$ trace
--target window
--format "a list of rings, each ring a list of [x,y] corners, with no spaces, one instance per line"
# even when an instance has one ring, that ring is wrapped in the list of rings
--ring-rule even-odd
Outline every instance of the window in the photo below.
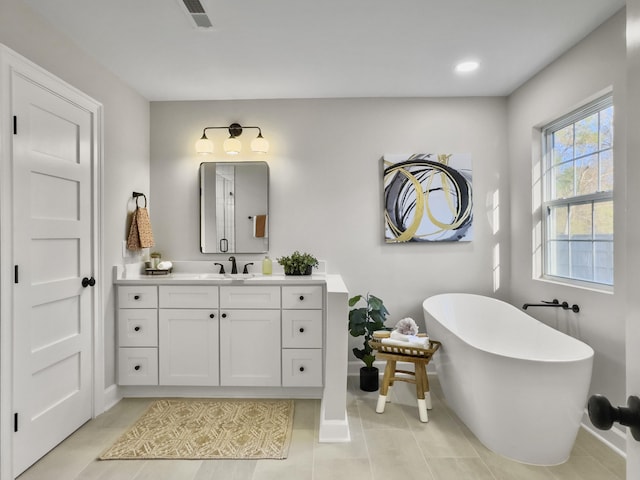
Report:
[[[543,224],[544,275],[613,286],[613,113],[612,97],[606,96],[554,122],[543,129],[544,154],[543,169],[543,202],[542,206]]]

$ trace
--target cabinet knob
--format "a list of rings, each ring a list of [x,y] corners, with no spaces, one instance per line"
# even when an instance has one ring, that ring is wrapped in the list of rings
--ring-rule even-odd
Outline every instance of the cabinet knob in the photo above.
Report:
[[[304,331],[304,327],[300,327],[299,330],[300,333],[303,333]]]
[[[140,299],[140,295],[135,295],[134,298],[134,300],[138,300]]]
[[[213,319],[214,317],[215,319],[215,314],[212,313],[208,316]]]
[[[135,328],[134,326],[134,331],[138,332],[142,329],[141,328],[140,326],[136,326]]]
[[[304,300],[304,296],[302,295],[300,295],[299,298],[300,301],[303,301]]]
[[[300,372],[304,372],[305,369],[304,366],[300,366],[299,369]]]
[[[138,371],[138,369],[139,371],[141,367],[140,365],[136,365],[135,367],[134,365],[134,370]]]
[[[225,314],[224,312],[221,316],[223,317],[221,318],[226,318],[227,316],[226,312]]]

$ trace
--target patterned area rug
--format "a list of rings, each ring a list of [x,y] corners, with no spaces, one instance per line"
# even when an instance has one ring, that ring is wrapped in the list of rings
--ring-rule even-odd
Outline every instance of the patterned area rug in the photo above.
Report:
[[[294,408],[294,400],[194,399],[163,399],[153,403],[142,417],[105,452],[98,458],[102,460],[143,459],[283,459],[287,457],[291,437]]]

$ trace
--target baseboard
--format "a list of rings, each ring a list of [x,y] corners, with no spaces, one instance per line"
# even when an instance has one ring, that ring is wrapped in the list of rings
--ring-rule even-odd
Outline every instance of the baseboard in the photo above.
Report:
[[[107,411],[117,404],[124,396],[121,394],[119,386],[114,384],[104,389],[104,401],[103,403],[104,407],[104,411]],[[97,414],[103,412],[96,412]]]
[[[610,448],[615,452],[624,458],[626,458],[626,433],[615,426],[608,430],[601,430],[595,429],[591,423],[588,416],[587,410],[585,410],[581,424],[584,429]]]

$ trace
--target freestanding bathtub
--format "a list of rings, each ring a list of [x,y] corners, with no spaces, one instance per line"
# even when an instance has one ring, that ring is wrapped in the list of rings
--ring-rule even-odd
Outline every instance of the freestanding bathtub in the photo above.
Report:
[[[425,300],[423,306],[428,336],[443,343],[441,349],[434,357],[437,372],[447,403],[482,443],[494,452],[514,460],[533,465],[557,465],[568,459],[578,431],[586,402],[592,372],[593,350],[586,344],[538,321],[517,308],[499,300],[478,295],[453,293],[436,295]]]

